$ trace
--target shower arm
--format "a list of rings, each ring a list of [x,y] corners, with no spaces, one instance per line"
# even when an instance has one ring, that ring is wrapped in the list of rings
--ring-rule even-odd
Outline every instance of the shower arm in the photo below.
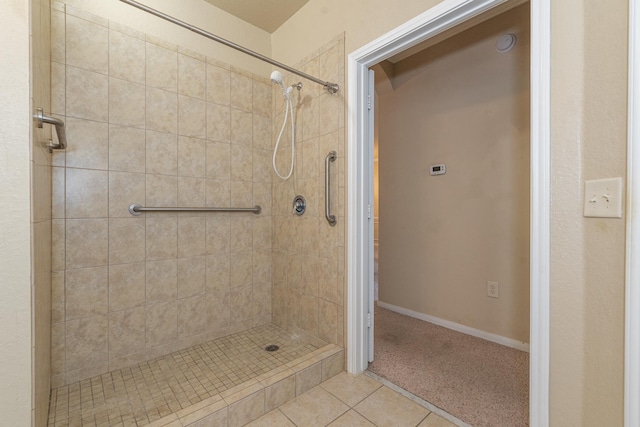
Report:
[[[339,85],[335,83],[327,82],[279,62],[225,39],[182,21],[142,4],[132,0],[119,0],[122,2],[173,23],[198,34],[254,57],[258,59],[288,71],[292,73],[312,81],[321,85],[330,93],[336,93],[339,89]]]

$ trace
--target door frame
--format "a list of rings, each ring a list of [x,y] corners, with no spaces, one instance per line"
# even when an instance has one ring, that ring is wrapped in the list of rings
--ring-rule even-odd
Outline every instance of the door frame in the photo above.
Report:
[[[348,219],[347,280],[347,370],[351,373],[360,373],[366,369],[368,348],[367,332],[369,295],[372,291],[373,275],[373,238],[370,234],[373,220],[370,210],[373,203],[372,179],[373,137],[369,132],[368,111],[368,68],[384,60],[509,0],[445,0],[430,9],[350,54],[348,58],[348,134],[347,167],[348,188],[347,195]],[[530,425],[545,427],[549,425],[549,330],[550,308],[549,294],[550,246],[550,0],[530,0],[531,14],[531,149],[530,272]]]
[[[626,427],[635,427],[640,425],[640,407],[637,403],[640,399],[640,262],[636,261],[640,258],[640,210],[637,204],[640,199],[640,174],[632,171],[640,171],[640,8],[635,1],[629,1],[629,38],[628,65],[629,69],[628,86],[628,114],[627,159],[626,250],[625,285],[625,373],[624,396],[624,418]]]

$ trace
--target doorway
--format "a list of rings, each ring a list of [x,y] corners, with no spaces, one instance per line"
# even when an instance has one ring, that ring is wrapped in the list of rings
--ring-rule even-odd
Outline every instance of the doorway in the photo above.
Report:
[[[374,161],[374,273],[380,294],[374,311],[374,357],[369,370],[472,425],[526,425],[528,417],[529,271],[529,96],[529,5],[523,4],[496,15],[478,16],[476,25],[461,32],[442,34],[449,37],[420,51],[394,56],[375,66],[374,153],[379,153],[379,162]]]
[[[373,303],[373,293],[369,287],[373,280],[373,223],[370,209],[373,198],[373,150],[372,145],[373,121],[368,109],[370,81],[368,68],[458,25],[463,25],[475,16],[506,3],[502,1],[459,1],[445,1],[421,15],[349,55],[349,95],[348,196],[350,235],[348,253],[348,371],[354,373],[361,372],[366,368],[369,357],[369,346],[373,332],[369,325]],[[530,305],[530,344],[531,348],[530,371],[530,425],[548,426],[549,300],[549,58],[549,1],[533,0],[531,4],[531,171],[530,282],[531,286]]]

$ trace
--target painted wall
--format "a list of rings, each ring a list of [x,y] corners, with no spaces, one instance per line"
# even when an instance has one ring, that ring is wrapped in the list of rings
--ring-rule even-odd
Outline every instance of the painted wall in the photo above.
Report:
[[[70,148],[53,156],[53,275],[52,310],[53,327],[52,384],[57,386],[78,381],[271,321],[271,86],[270,81],[225,63],[67,5],[56,3],[52,12],[53,112],[65,118]],[[127,209],[132,202],[147,206],[263,206],[262,213],[146,213],[133,217]]]
[[[608,2],[587,2],[583,0],[552,2],[552,116],[551,309],[551,425],[622,425],[623,409],[623,366],[624,220],[582,218],[583,179],[625,175],[626,141],[626,102],[628,2],[624,0]],[[345,32],[346,55],[435,5],[438,1],[409,0],[395,6],[384,0],[366,1],[312,0],[272,35],[274,58],[292,63],[341,32]],[[607,168],[602,168],[602,158],[609,160]],[[316,31],[320,20],[324,31]]]
[[[0,212],[0,284],[0,322],[3,326],[0,331],[0,412],[6,425],[25,426],[30,425],[32,418],[32,388],[31,267],[30,147],[30,132],[32,124],[30,108],[30,0],[10,0],[3,5],[3,13],[0,18],[0,37],[4,42],[0,46],[0,92],[3,100],[0,104],[0,175],[4,184],[0,187],[0,204],[3,208]]]
[[[382,93],[379,100],[380,214],[379,301],[522,342],[529,343],[529,22],[528,5],[522,5],[395,64],[389,90]],[[497,53],[495,41],[506,32],[518,36],[516,47],[506,54]],[[499,282],[499,299],[487,297],[487,281]],[[429,176],[429,165],[446,163],[446,175]]]

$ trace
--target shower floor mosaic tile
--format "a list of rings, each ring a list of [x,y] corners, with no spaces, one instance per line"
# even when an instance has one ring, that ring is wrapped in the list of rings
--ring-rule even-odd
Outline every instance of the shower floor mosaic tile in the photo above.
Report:
[[[217,395],[256,377],[283,366],[315,351],[317,347],[296,337],[274,325],[265,325],[188,348],[165,356],[68,385],[52,389],[50,398],[49,427],[76,426],[127,426],[146,425],[185,408]],[[265,347],[272,344],[278,345],[280,349],[273,352],[265,352]]]

